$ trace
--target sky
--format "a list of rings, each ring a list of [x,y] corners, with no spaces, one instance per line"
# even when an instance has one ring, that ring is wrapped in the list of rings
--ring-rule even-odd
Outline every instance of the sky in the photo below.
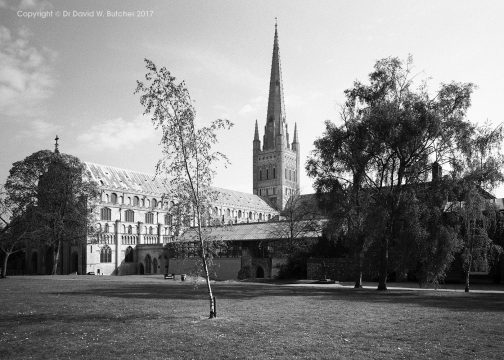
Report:
[[[344,90],[350,88],[355,80],[366,82],[376,60],[391,56],[406,59],[410,53],[414,60],[414,71],[419,79],[429,79],[429,88],[434,92],[442,82],[471,82],[477,84],[468,118],[477,123],[488,121],[496,126],[504,121],[501,108],[504,91],[504,1],[369,0],[353,1],[244,0],[112,1],[0,0],[0,183],[4,183],[12,164],[41,149],[54,149],[54,136],[59,135],[60,151],[77,156],[82,160],[154,174],[155,165],[160,156],[160,133],[155,130],[134,93],[137,80],[142,80],[146,72],[144,58],[166,67],[177,79],[185,81],[196,106],[198,124],[202,125],[218,118],[230,119],[236,125],[229,131],[221,133],[217,149],[229,157],[231,166],[219,168],[213,185],[244,192],[252,193],[252,143],[256,118],[262,138],[266,121],[267,101],[275,19],[277,18],[287,121],[290,129],[298,126],[302,168],[313,149],[313,142],[323,134],[325,120],[340,122],[339,109],[344,100]],[[301,193],[313,193],[312,182],[302,171]],[[122,11],[133,12],[131,17],[113,16]],[[504,198],[504,191],[497,189],[496,195]]]

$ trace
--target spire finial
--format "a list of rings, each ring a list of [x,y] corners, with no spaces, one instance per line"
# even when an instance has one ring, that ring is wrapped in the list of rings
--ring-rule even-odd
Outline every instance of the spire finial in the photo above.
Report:
[[[58,135],[56,135],[55,140],[55,148],[54,153],[59,153],[58,145],[58,141],[59,139]]]

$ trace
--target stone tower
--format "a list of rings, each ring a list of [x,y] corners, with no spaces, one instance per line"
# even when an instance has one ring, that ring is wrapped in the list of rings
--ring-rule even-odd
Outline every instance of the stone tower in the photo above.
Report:
[[[295,124],[293,141],[290,143],[285,111],[279,51],[277,24],[275,24],[275,29],[267,113],[266,122],[264,129],[262,149],[259,134],[258,124],[256,119],[253,146],[253,193],[262,197],[279,210],[283,209],[290,196],[299,191],[300,165],[299,147],[297,129]]]

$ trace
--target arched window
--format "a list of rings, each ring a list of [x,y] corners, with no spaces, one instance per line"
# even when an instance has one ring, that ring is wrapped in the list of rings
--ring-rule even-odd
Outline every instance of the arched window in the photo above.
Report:
[[[249,219],[251,219],[253,218],[252,212],[249,212],[249,217],[248,215]]]
[[[271,214],[268,214],[268,221],[271,220]]]
[[[101,211],[101,220],[110,221],[111,219],[111,209],[109,208],[102,208]]]
[[[166,225],[170,225],[171,227],[172,223],[172,215],[170,214],[166,214],[164,218],[164,224]]]
[[[126,233],[126,229],[125,225],[122,225],[122,233]]]
[[[133,205],[135,206],[139,206],[139,200],[140,200],[138,196],[135,196],[133,199]]]
[[[259,220],[262,220],[262,213],[259,213]]]
[[[241,218],[242,214],[242,211],[240,210],[238,210],[238,218]]]
[[[273,179],[276,179],[276,169],[274,166],[273,171]]]
[[[154,214],[150,212],[145,214],[145,223],[149,224],[153,224],[154,222]]]
[[[130,224],[128,227],[128,234],[132,234],[132,227]]]
[[[293,174],[293,180],[295,183],[297,179],[296,176],[296,172],[294,169]]]
[[[99,222],[96,226],[98,232],[101,232],[102,231],[102,227],[100,223]]]
[[[152,208],[156,208],[158,205],[158,203],[156,199],[152,199]]]
[[[123,260],[127,263],[130,263],[134,261],[133,253],[133,249],[130,245],[125,251],[125,260]]]
[[[131,197],[128,197],[127,200],[127,204],[130,205],[131,205]]]
[[[153,233],[153,227],[149,227],[149,234],[152,235]]]
[[[120,196],[120,204],[124,204],[124,196]]]
[[[269,169],[266,169],[266,180],[270,179],[269,178]]]
[[[226,211],[227,217],[230,217],[231,213],[230,215],[230,210],[229,207]]]
[[[285,179],[288,179],[288,171],[289,170],[285,169]]]
[[[117,195],[116,193],[112,193],[111,196],[111,198],[110,199],[112,204],[117,204]]]
[[[259,180],[262,180],[262,170],[259,170]]]
[[[109,200],[109,196],[107,193],[105,196],[105,200],[108,204]]]
[[[141,200],[142,207],[145,207],[145,199],[144,198],[142,199]]]
[[[149,199],[146,199],[146,203],[145,201],[146,207],[150,207],[151,205],[151,203]]]
[[[125,211],[125,221],[128,222],[134,222],[134,211],[129,209]]]
[[[106,245],[101,249],[100,254],[100,262],[103,263],[110,263],[112,259],[112,251],[110,247]]]
[[[107,233],[109,232],[109,225],[107,222],[104,227],[104,232]]]

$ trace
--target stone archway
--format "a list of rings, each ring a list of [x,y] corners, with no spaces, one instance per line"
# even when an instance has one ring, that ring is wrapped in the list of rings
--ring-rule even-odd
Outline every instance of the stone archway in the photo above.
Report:
[[[152,262],[151,258],[149,254],[147,254],[145,258],[145,274],[151,274],[152,272]]]
[[[157,274],[158,262],[156,258],[154,258],[152,264],[152,272],[153,274]]]
[[[264,269],[260,266],[258,266],[256,270],[256,278],[264,278]]]

